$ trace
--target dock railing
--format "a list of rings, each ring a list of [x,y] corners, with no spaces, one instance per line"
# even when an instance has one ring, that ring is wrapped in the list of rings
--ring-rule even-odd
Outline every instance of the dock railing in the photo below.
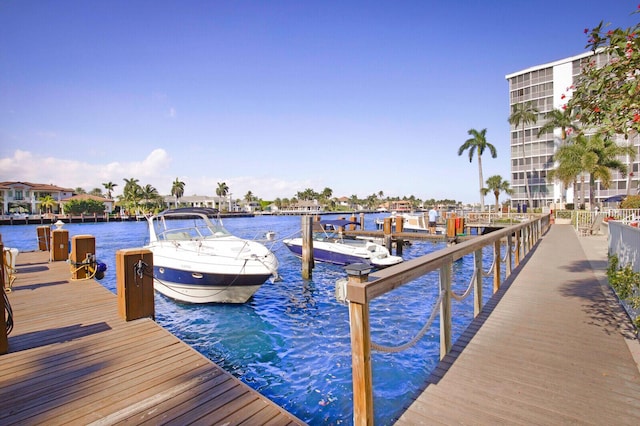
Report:
[[[439,308],[440,320],[440,356],[441,360],[452,348],[452,315],[451,307],[452,299],[461,300],[474,293],[474,318],[482,311],[482,286],[483,276],[493,276],[493,293],[500,289],[502,264],[505,264],[505,278],[510,276],[513,270],[530,251],[551,224],[549,214],[507,227],[402,263],[373,273],[370,280],[350,277],[347,286],[352,351],[353,413],[354,425],[373,425],[373,387],[371,363],[371,348],[376,345],[371,341],[369,312],[371,301],[433,271],[439,271],[439,296],[429,322],[433,320]],[[474,272],[467,290],[463,295],[457,295],[452,290],[452,265],[455,260],[474,253]],[[488,273],[483,270],[483,248],[487,246],[492,246],[492,265]],[[503,243],[507,245],[502,256],[501,249]]]

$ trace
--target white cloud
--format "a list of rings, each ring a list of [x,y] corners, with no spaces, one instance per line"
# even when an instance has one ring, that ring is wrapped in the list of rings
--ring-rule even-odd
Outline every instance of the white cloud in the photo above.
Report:
[[[142,185],[149,184],[154,185],[161,193],[170,191],[170,179],[167,173],[172,160],[164,149],[154,149],[147,157],[140,161],[126,162],[114,162],[106,164],[90,164],[81,160],[72,160],[42,155],[16,149],[12,158],[0,158],[0,169],[2,173],[0,180],[7,181],[24,181],[38,183],[53,184],[58,186],[72,188],[81,187],[88,191],[94,188],[103,188],[102,183],[110,181],[119,184],[116,188],[116,195],[124,178],[134,177],[140,180]],[[165,184],[166,188],[157,186],[159,182]]]
[[[112,162],[104,164],[92,164],[79,160],[70,160],[17,149],[11,158],[0,158],[0,181],[23,181],[50,184],[70,188],[80,187],[88,191],[97,188],[103,189],[103,183],[112,182],[116,184],[114,196],[121,194],[124,183],[123,179],[136,178],[142,186],[148,184],[155,186],[160,193],[166,195],[170,193],[172,182],[177,178],[185,182],[185,195],[214,195],[219,182],[226,182],[234,198],[243,198],[248,191],[260,198],[267,200],[278,198],[291,198],[299,191],[309,188],[323,189],[325,185],[307,180],[291,181],[272,177],[248,176],[228,177],[182,175],[173,171],[172,164],[173,160],[166,150],[158,148],[151,151],[143,160],[127,162]]]

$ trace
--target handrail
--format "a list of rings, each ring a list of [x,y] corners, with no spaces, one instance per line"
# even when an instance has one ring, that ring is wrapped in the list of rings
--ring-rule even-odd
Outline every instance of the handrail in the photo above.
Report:
[[[369,305],[374,299],[394,290],[432,271],[439,270],[440,278],[440,358],[442,359],[451,349],[451,329],[452,273],[452,265],[454,261],[466,255],[474,253],[475,259],[475,273],[474,316],[478,315],[482,308],[482,248],[493,245],[493,261],[494,293],[498,291],[500,286],[501,263],[505,263],[507,278],[512,272],[512,260],[517,267],[520,262],[531,250],[550,225],[550,217],[548,214],[486,234],[397,265],[371,273],[371,279],[364,277],[355,278],[350,276],[347,285],[347,298],[349,306],[352,353],[352,365],[354,413],[354,425],[373,425],[373,385],[371,371],[371,339],[369,321]],[[501,242],[504,238],[507,242],[507,249],[503,260],[501,253]],[[511,249],[515,238],[515,248]]]

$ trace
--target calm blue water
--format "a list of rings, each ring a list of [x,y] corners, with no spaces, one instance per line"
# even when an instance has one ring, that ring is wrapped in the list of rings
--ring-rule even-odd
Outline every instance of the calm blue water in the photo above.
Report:
[[[279,259],[282,282],[264,284],[249,303],[242,305],[183,305],[156,294],[156,321],[198,351],[267,397],[310,424],[352,425],[351,354],[348,311],[346,305],[335,300],[335,282],[347,275],[340,266],[317,264],[310,281],[301,279],[300,262],[279,241],[300,231],[301,218],[294,216],[225,219],[224,224],[232,233],[247,238],[261,239],[266,231],[275,231],[277,240],[272,247]],[[439,326],[437,321],[418,344],[406,351],[394,354],[373,352],[372,357],[376,424],[389,424],[402,413],[403,407],[422,386],[439,358]],[[428,319],[438,292],[438,273],[432,273],[374,301],[371,306],[372,341],[389,346],[403,343],[411,339]],[[116,293],[115,254],[117,250],[143,246],[148,235],[146,222],[113,222],[94,224],[65,224],[70,236],[88,234],[96,237],[97,258],[109,267],[101,284]],[[0,231],[5,247],[15,247],[22,251],[37,250],[37,225],[0,226]],[[453,339],[457,338],[473,318],[473,297],[468,297],[463,303],[453,303]],[[467,286],[472,272],[473,257],[468,256],[454,264],[454,289],[461,294]],[[444,248],[444,243],[416,242],[404,249],[403,257],[407,260]],[[486,302],[491,296],[492,280],[485,277],[483,294]],[[364,229],[375,229],[374,220],[379,215],[367,215]],[[491,263],[490,251],[484,254],[486,271]]]

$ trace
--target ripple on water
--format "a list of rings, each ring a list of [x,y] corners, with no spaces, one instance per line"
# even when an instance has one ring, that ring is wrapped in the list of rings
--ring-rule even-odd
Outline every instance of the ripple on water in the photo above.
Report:
[[[185,305],[156,294],[156,321],[205,356],[275,402],[310,424],[352,424],[351,352],[348,309],[345,304],[335,300],[335,282],[346,275],[342,267],[317,264],[311,280],[303,280],[300,275],[300,262],[278,241],[272,247],[280,260],[280,274],[283,281],[263,285],[248,304],[240,305]],[[372,352],[376,424],[389,424],[424,383],[439,358],[439,338],[436,318],[434,326],[411,349],[398,353]],[[394,346],[411,340],[428,319],[438,294],[438,273],[432,273],[376,300],[371,305],[372,340],[379,344]],[[147,239],[146,222],[113,222],[106,224],[75,224],[65,225],[71,235],[89,234],[96,236],[97,256],[108,265],[107,276],[100,282],[110,290],[116,293],[115,254],[117,250],[142,246]],[[276,231],[278,239],[295,234],[300,228],[300,217],[257,217],[225,220],[225,225],[235,234],[248,238],[260,237],[268,230]],[[4,245],[26,251],[37,249],[37,225],[0,227]],[[473,297],[454,304],[453,337],[459,336],[473,316]],[[454,263],[454,285],[456,293],[463,293],[470,281],[473,255]],[[442,243],[419,242],[404,248],[403,257],[408,260],[445,247]],[[485,302],[491,295],[491,278],[483,280]],[[375,216],[371,216],[366,227],[371,230]],[[491,260],[485,260],[484,270],[489,270]]]

